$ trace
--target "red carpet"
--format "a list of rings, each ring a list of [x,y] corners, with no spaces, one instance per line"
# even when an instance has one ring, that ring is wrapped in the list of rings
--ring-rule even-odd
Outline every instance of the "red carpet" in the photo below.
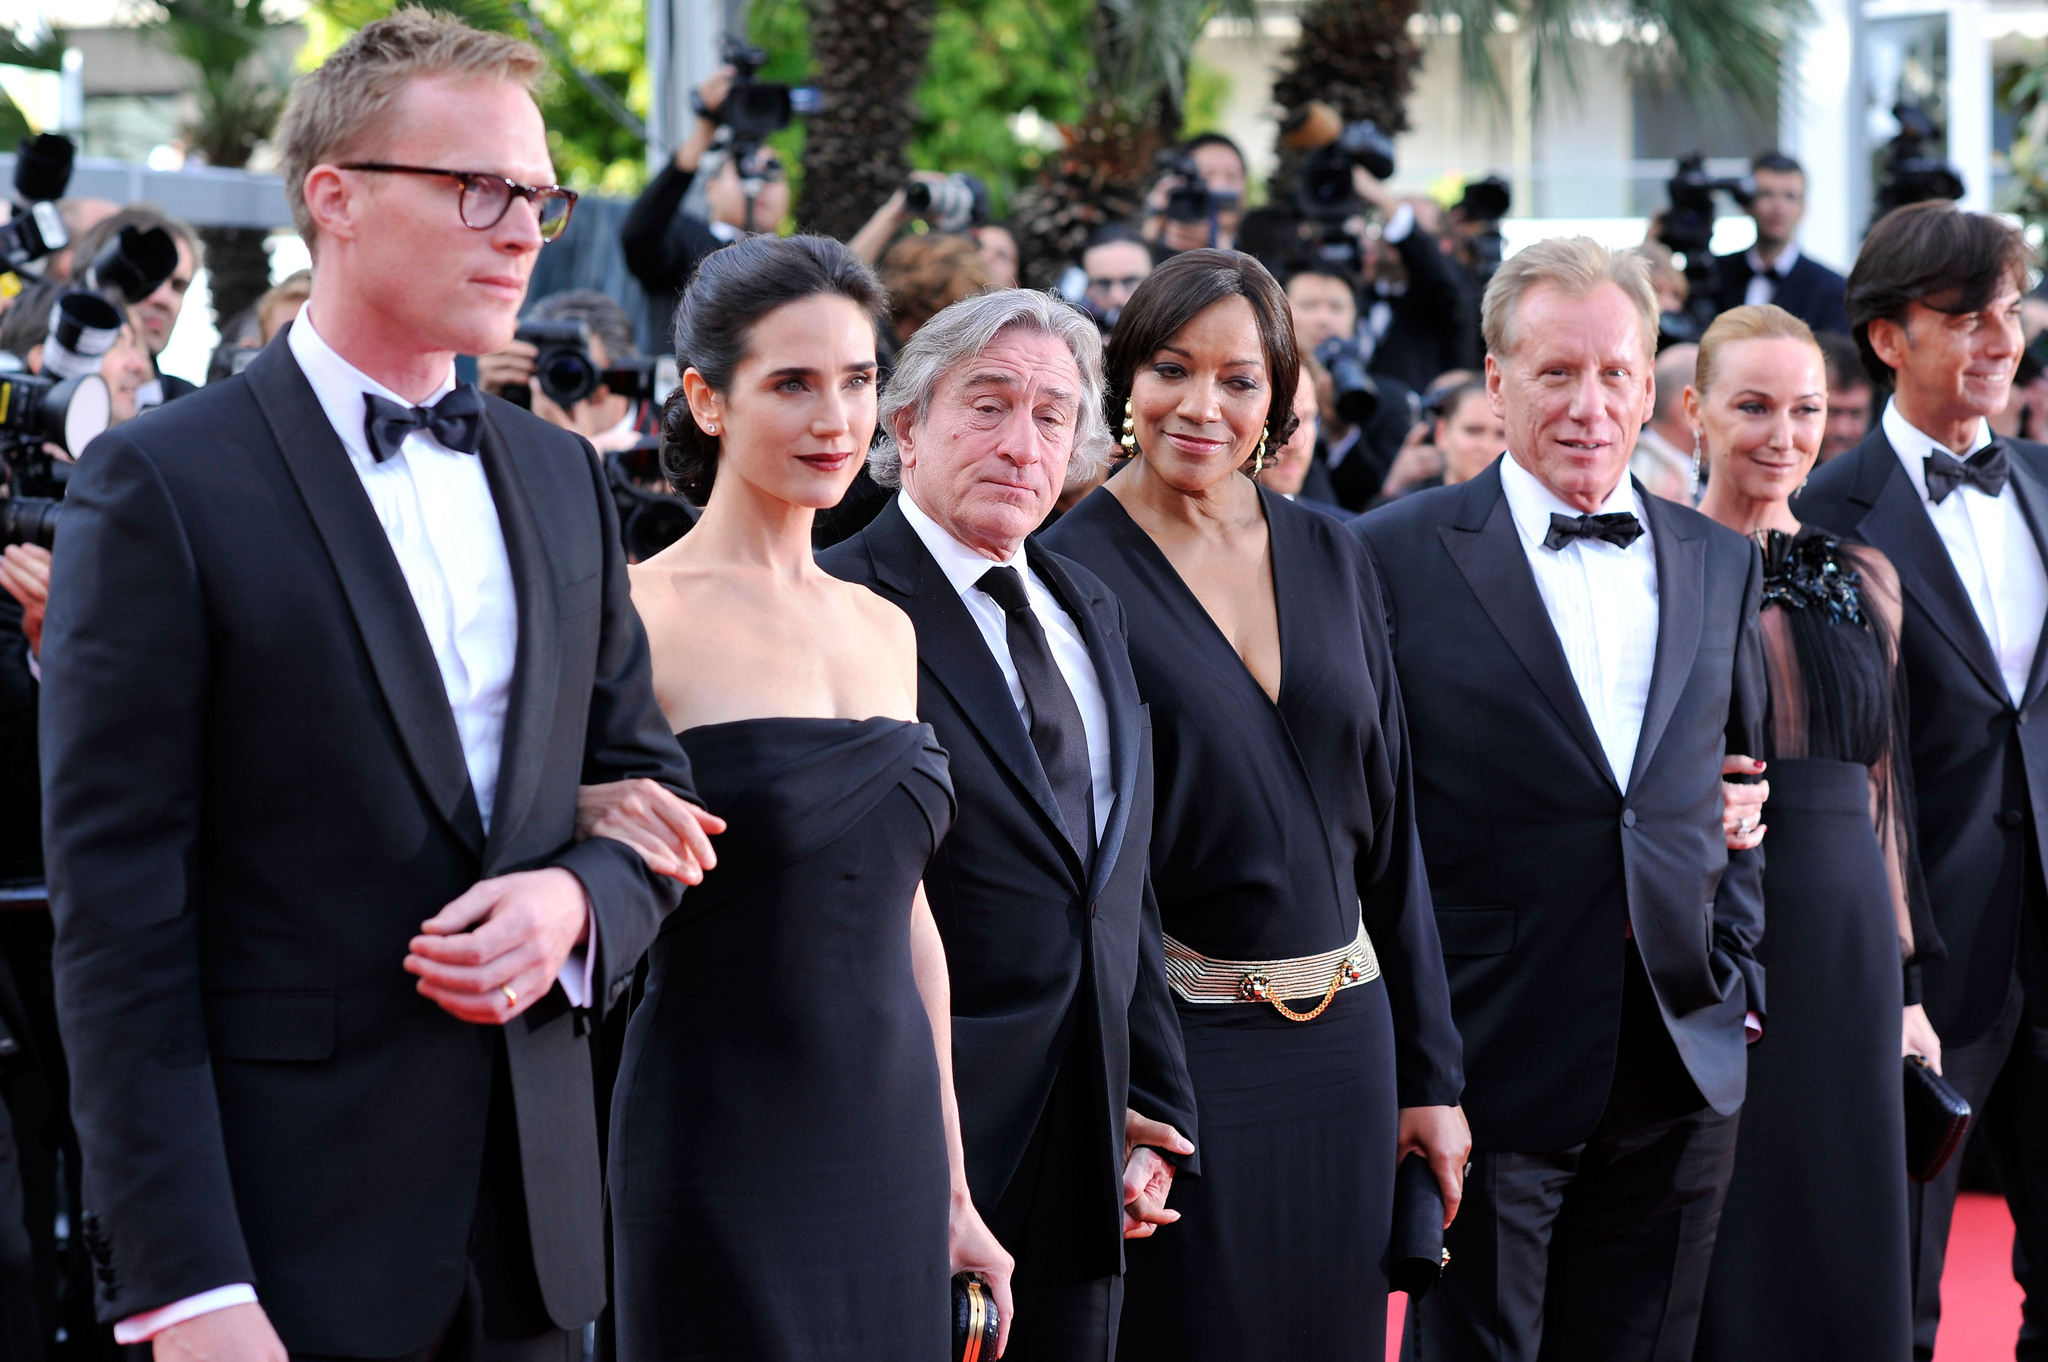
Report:
[[[1982,1193],[1963,1193],[1958,1200],[1943,1284],[1943,1319],[1934,1362],[2011,1362],[2020,1321],[2021,1293],[2011,1274],[2012,1223],[2002,1198]],[[1395,1292],[1389,1299],[1387,1349],[1388,1362],[1396,1361],[1407,1296]]]

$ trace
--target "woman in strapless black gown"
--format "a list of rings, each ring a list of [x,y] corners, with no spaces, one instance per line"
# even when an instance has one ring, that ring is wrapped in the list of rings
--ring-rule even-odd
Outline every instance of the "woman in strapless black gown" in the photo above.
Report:
[[[1156,771],[1153,872],[1200,1127],[1201,1171],[1175,1180],[1176,1224],[1129,1246],[1119,1362],[1281,1362],[1285,1359],[1383,1360],[1395,1167],[1404,1147],[1429,1155],[1454,1203],[1470,1142],[1460,1110],[1461,1058],[1415,824],[1407,738],[1375,575],[1361,544],[1336,520],[1257,487],[1238,467],[1287,438],[1296,361],[1284,295],[1252,257],[1198,249],[1164,264],[1133,294],[1107,352],[1113,410],[1136,457],[1042,537],[1108,583],[1128,612],[1131,662],[1151,713]],[[1247,997],[1227,986],[1268,972],[1262,963],[1332,954],[1344,961],[1269,973],[1292,986]],[[1188,974],[1213,968],[1226,986],[1212,992]]]
[[[1695,1356],[1701,1362],[1906,1362],[1912,1349],[1901,1047],[1939,1055],[1915,994],[1912,960],[1939,951],[1915,868],[1897,641],[1902,609],[1897,573],[1883,554],[1798,525],[1786,500],[1811,468],[1823,433],[1826,386],[1822,357],[1803,324],[1775,307],[1742,307],[1723,314],[1705,336],[1688,404],[1712,477],[1701,511],[1757,540],[1766,565],[1761,629],[1770,688],[1765,853],[1766,932],[1756,955],[1767,971],[1769,1013],[1763,1038],[1752,1048],[1735,1167],[1721,1219]]]
[[[952,1089],[945,958],[920,880],[954,813],[946,758],[916,714],[914,633],[906,616],[870,592],[824,575],[810,557],[812,513],[837,503],[864,457],[875,423],[873,323],[883,295],[871,275],[841,244],[818,238],[756,238],[710,257],[684,297],[677,326],[685,386],[664,412],[664,464],[673,483],[706,507],[690,535],[631,571],[633,600],[646,626],[657,699],[700,769],[705,806],[726,820],[713,865],[664,924],[648,956],[645,991],[631,1019],[612,1107],[610,1177],[617,1351],[622,1362],[943,1362],[951,1342],[951,1274],[982,1272],[1007,1310],[1009,1262],[968,1198]],[[660,818],[646,815],[656,791],[603,787],[579,820],[588,832],[632,840],[659,867]]]

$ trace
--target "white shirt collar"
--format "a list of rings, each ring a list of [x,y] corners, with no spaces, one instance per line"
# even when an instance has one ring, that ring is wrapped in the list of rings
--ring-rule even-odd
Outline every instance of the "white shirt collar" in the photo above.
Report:
[[[1801,258],[1799,249],[1796,241],[1787,245],[1775,261],[1768,267],[1781,279],[1788,275]],[[1762,274],[1766,267],[1759,252],[1753,246],[1747,254],[1747,260],[1754,274]]]
[[[363,397],[370,393],[407,407],[434,403],[457,386],[452,359],[446,376],[424,403],[415,404],[370,377],[337,353],[317,332],[308,309],[303,309],[288,330],[287,343],[327,417],[352,459],[359,463],[373,461],[366,432],[367,404]]]
[[[1502,489],[1518,531],[1526,546],[1532,550],[1542,547],[1550,531],[1550,518],[1553,513],[1576,517],[1583,513],[1565,501],[1524,467],[1509,453],[1500,460]],[[1637,543],[1647,542],[1649,525],[1631,478],[1625,473],[1595,514],[1626,513],[1634,514],[1646,533]]]
[[[901,490],[898,497],[898,503],[908,521],[956,591],[962,595],[977,588],[976,583],[993,566],[1009,566],[1017,568],[1021,573],[1025,570],[1024,553],[1021,547],[1010,558],[999,563],[963,545],[918,506],[907,490]]]
[[[1925,466],[1926,459],[1938,450],[1955,457],[1953,452],[1914,426],[1900,413],[1895,398],[1887,400],[1881,419],[1883,433],[1897,454],[1920,499],[1928,500]],[[1972,443],[1971,453],[1991,443],[1992,435],[1987,421],[1980,418],[1977,433]]]

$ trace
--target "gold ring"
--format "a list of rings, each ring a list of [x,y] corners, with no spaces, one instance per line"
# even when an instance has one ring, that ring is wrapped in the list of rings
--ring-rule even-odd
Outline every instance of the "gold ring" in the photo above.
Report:
[[[500,989],[506,999],[508,1005],[517,1006],[518,996],[510,984],[501,984]]]

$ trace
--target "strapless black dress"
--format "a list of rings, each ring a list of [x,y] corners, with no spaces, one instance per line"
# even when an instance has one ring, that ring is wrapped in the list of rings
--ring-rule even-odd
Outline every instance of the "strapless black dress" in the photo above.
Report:
[[[955,812],[945,756],[928,726],[898,721],[765,718],[695,728],[680,734],[706,806],[727,819],[716,868],[686,896],[651,948],[646,992],[631,1021],[614,1104],[609,1175],[614,1231],[618,1352],[622,1362],[656,1359],[893,1359],[940,1362],[949,1350],[948,1175],[933,1038],[912,971],[909,925],[914,891]]]

